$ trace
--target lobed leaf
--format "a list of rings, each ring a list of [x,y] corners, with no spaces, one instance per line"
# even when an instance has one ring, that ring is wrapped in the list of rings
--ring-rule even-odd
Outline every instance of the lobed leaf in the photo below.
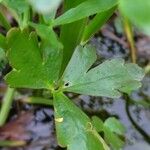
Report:
[[[61,51],[57,49],[58,50],[48,47],[48,51],[46,57],[45,57],[43,49],[41,49],[37,40],[37,37],[35,33],[30,34],[25,31],[20,31],[20,30],[16,28],[11,30],[7,36],[8,44],[8,49],[9,47],[7,54],[9,61],[13,69],[10,73],[6,75],[6,80],[12,88],[13,87],[18,87],[31,88],[38,89],[43,88],[50,89],[51,87],[58,78],[59,70],[60,70],[61,60],[59,58],[61,54]]]
[[[140,80],[141,81],[144,75],[144,71],[139,67],[135,64],[125,64],[123,59],[118,58],[106,61],[94,68],[90,69],[90,68],[96,59],[96,55],[94,49],[88,46],[82,47],[83,46],[78,46],[75,51],[63,75],[62,79],[64,82],[64,86],[62,87],[64,91],[73,92],[87,95],[98,96],[104,96],[108,97],[117,98],[121,96],[121,92],[128,93],[128,95],[131,91],[135,90],[141,86]]]
[[[76,106],[64,95],[61,93],[54,93],[54,103],[53,101],[55,112],[55,118],[57,137],[59,145],[63,147],[67,147],[68,150],[78,150],[76,149],[85,150],[109,150],[108,146],[106,145],[104,141],[99,135],[96,131],[87,115],[86,115]]]

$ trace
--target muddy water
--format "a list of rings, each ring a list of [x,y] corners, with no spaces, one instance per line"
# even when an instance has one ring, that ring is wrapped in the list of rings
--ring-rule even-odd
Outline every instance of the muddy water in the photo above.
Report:
[[[110,116],[114,116],[119,119],[125,126],[127,130],[126,135],[126,144],[123,150],[150,150],[149,140],[142,134],[144,133],[138,130],[132,122],[129,116],[128,111],[129,111],[132,118],[137,126],[149,135],[150,135],[150,109],[137,105],[128,106],[125,99],[122,97],[119,99],[112,99],[96,97],[84,96],[83,95],[77,96],[70,94],[68,95],[73,98],[74,102],[86,112],[89,116],[96,115],[100,117],[104,120]],[[57,144],[55,133],[54,124],[53,108],[44,107],[40,106],[35,106],[20,104],[20,108],[26,112],[32,112],[32,118],[25,126],[25,134],[22,138],[29,142],[25,147],[18,148],[14,148],[14,150],[62,150]],[[126,61],[130,61],[129,54],[129,50],[122,45],[114,39],[109,38],[103,35],[101,35],[92,39],[91,42],[97,49],[98,59],[97,63],[99,63],[106,59],[114,57],[123,57]],[[147,75],[143,81],[143,87],[138,91],[134,92],[131,96],[133,99],[138,101],[147,99],[150,103],[150,76]],[[10,116],[10,120],[14,119],[18,110],[15,102],[14,106],[11,112],[12,116]],[[140,58],[138,63],[141,65],[145,65],[149,57],[144,58],[143,54]],[[3,150],[13,150],[13,148],[0,148]]]

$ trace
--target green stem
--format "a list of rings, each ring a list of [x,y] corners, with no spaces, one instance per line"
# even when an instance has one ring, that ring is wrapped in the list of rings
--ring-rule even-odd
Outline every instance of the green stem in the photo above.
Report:
[[[28,8],[23,14],[22,19],[20,23],[20,27],[22,30],[26,28],[28,25],[29,20],[30,16],[30,13]]]
[[[126,36],[130,47],[131,53],[131,58],[133,63],[136,63],[137,57],[137,51],[135,45],[135,44],[133,36],[133,32],[132,27],[130,21],[126,18],[124,16],[124,27]]]
[[[40,104],[45,105],[52,106],[53,104],[52,100],[44,98],[38,97],[29,97],[24,99],[23,98],[23,102],[31,104],[39,104],[42,105]]]
[[[3,126],[5,123],[7,119],[11,106],[12,102],[15,89],[11,88],[8,87],[7,91],[3,99],[2,106],[0,112],[0,126]]]

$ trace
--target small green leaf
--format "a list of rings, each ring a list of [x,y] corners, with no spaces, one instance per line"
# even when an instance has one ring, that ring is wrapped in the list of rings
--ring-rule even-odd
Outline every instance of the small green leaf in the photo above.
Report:
[[[77,149],[84,150],[109,150],[108,146],[106,145],[104,141],[99,135],[96,131],[92,124],[90,119],[76,106],[64,95],[61,93],[54,93],[54,103],[53,101],[55,112],[55,118],[57,137],[59,145],[63,147],[67,147],[68,150],[79,150]]]
[[[115,150],[119,150],[123,149],[124,144],[124,140],[123,142],[119,137],[119,136],[112,132],[109,128],[105,127],[104,130],[104,137],[107,142],[108,143],[109,143],[112,149]]]
[[[88,46],[82,47],[83,46],[78,46],[75,51],[66,69],[62,78],[64,82],[64,86],[62,87],[64,91],[73,92],[87,95],[98,96],[104,96],[108,97],[117,98],[121,96],[121,92],[128,93],[128,95],[131,91],[135,90],[141,86],[140,80],[141,81],[142,80],[144,75],[144,71],[139,67],[135,64],[125,64],[123,59],[118,59],[120,58],[105,61],[105,62],[96,67],[92,69],[90,69],[96,58],[96,56],[95,52],[92,48]]]
[[[92,123],[96,129],[97,132],[99,132],[103,131],[103,122],[99,117],[95,116],[93,116],[92,119]]]
[[[110,131],[120,135],[123,135],[125,132],[125,126],[124,128],[123,124],[120,123],[116,118],[112,117],[110,118],[109,118],[104,122],[104,126],[110,129]]]
[[[74,22],[76,21],[84,18],[95,14],[98,13],[105,11],[111,8],[117,4],[118,2],[118,0],[87,0],[76,7],[69,10],[65,13],[59,17],[54,21],[54,25],[57,26],[55,25],[60,25],[69,23]]]
[[[28,0],[28,1],[37,12],[44,14],[49,14],[56,10],[60,4],[62,0]]]
[[[150,16],[149,18],[150,10],[150,0],[120,0],[120,2],[119,6],[120,10],[125,17],[129,18],[129,20],[139,27],[143,29],[150,34]]]
[[[6,76],[6,80],[12,88],[13,87],[18,87],[31,88],[38,89],[43,88],[50,89],[54,83],[58,78],[61,63],[61,59],[59,59],[62,54],[61,53],[62,51],[47,47],[49,51],[45,58],[43,50],[39,47],[36,34],[34,32],[29,35],[27,31],[21,31],[18,29],[12,29],[9,33],[7,37],[8,43],[8,51],[7,55],[10,63],[13,68],[13,70]]]
[[[101,119],[96,116],[95,116],[93,117],[92,118],[92,122],[97,131],[98,132],[102,132],[103,130],[105,142],[106,141],[110,146],[113,150],[118,150],[122,149],[124,145],[124,141],[118,136],[118,134],[124,136],[125,130],[124,126],[119,121],[113,117],[109,118],[103,123]]]

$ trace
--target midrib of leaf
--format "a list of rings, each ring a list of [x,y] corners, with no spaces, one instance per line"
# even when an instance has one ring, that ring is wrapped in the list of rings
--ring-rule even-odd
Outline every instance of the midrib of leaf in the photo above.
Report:
[[[81,79],[77,79],[77,80],[73,82],[77,83],[75,82],[79,82],[79,83],[74,85],[67,88],[64,88],[64,90],[66,90],[70,88],[72,88],[76,86],[84,86],[82,85],[86,86],[86,85],[94,83],[100,81],[100,80],[109,79],[113,77],[119,78],[117,77],[121,78],[125,75],[120,74],[118,75],[117,73],[116,75],[112,75],[103,77],[96,80],[94,80],[90,82],[89,82],[82,83],[82,80],[80,84],[80,80]],[[85,78],[83,77],[82,77],[81,80]],[[136,81],[136,80],[135,79],[135,81]]]

